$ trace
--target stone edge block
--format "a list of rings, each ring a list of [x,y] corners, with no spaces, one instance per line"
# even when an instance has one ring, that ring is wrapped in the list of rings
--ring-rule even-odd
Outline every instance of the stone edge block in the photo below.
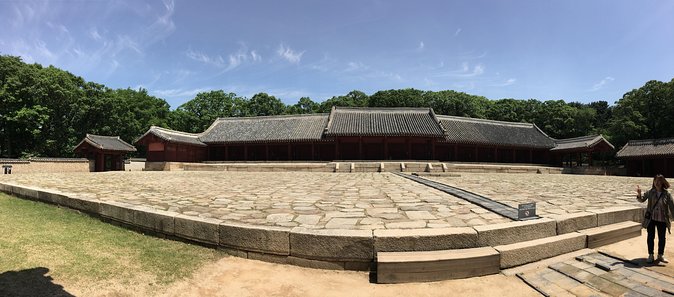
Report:
[[[69,199],[69,197],[65,195],[59,193],[48,191],[43,190],[39,190],[38,193],[38,197],[37,199],[44,202],[53,204],[58,205],[63,205],[65,200]]]
[[[73,209],[79,210],[86,213],[93,214],[100,214],[100,202],[77,197],[66,196],[59,204],[60,205]]]
[[[210,218],[203,218],[178,214],[174,215],[175,235],[181,237],[201,242],[215,245],[219,245],[219,226],[222,222],[221,220]]]
[[[310,259],[303,258],[291,256],[287,256],[287,263],[292,265],[309,268],[331,270],[345,270],[345,263],[340,261],[326,261]]]
[[[100,204],[100,215],[105,218],[113,220],[132,225],[134,221],[134,212],[130,205],[125,204],[117,202],[104,202]]]
[[[585,248],[586,246],[586,235],[575,232],[552,237],[517,243],[506,245],[495,246],[494,248],[500,253],[501,261],[501,269],[508,268],[525,264],[560,255]]]
[[[557,225],[555,220],[544,218],[541,219],[494,224],[490,225],[476,226],[472,227],[478,232],[478,246],[492,246],[512,244],[513,243],[538,239],[557,235]]]
[[[557,234],[559,235],[578,231],[579,230],[597,227],[598,223],[597,214],[589,212],[579,212],[581,213],[576,213],[561,215],[550,216],[549,218],[556,220],[557,228]]]
[[[597,214],[598,226],[602,226],[621,222],[626,221],[642,222],[644,213],[644,208],[636,206],[629,206],[625,207],[616,207],[589,211]]]
[[[254,226],[227,222],[219,224],[218,228],[219,232],[219,245],[227,247],[249,251],[280,255],[290,255],[290,250],[289,235],[290,229],[281,227],[269,226]]]
[[[374,260],[374,240],[372,230],[351,230],[329,229],[320,229],[316,230],[299,227],[294,227],[290,233],[290,255],[294,257],[318,260],[354,262],[370,262]]]
[[[175,223],[174,221],[175,213],[143,207],[134,207],[130,209],[133,213],[133,225],[146,229],[162,233],[168,235],[173,235],[175,231]]]
[[[384,229],[374,230],[374,252],[424,251],[454,249],[472,248],[477,247],[478,241],[478,235],[474,228],[467,227],[458,227],[454,228],[422,229],[400,229],[388,230]]]

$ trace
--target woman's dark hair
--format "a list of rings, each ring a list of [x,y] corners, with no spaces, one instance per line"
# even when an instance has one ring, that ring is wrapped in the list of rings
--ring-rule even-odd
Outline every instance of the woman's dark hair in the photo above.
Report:
[[[652,187],[655,188],[655,184],[656,180],[660,179],[661,180],[661,184],[663,189],[667,189],[671,186],[670,185],[662,174],[657,174],[654,178]]]

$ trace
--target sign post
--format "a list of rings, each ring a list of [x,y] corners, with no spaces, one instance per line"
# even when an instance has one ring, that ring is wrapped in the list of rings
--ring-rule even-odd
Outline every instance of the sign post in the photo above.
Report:
[[[535,201],[530,203],[526,203],[520,204],[518,206],[518,220],[524,220],[531,219],[536,217],[536,205]]]

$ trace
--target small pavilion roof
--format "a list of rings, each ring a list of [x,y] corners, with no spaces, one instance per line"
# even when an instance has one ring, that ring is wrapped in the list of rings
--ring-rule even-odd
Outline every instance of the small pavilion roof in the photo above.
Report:
[[[105,136],[90,134],[86,134],[85,138],[73,149],[76,151],[85,143],[91,145],[91,146],[101,150],[111,151],[128,152],[133,152],[137,149],[132,145],[124,141],[118,136]]]
[[[151,126],[149,130],[140,137],[135,141],[137,142],[144,138],[148,135],[153,135],[165,141],[169,142],[180,143],[199,146],[207,146],[198,139],[201,134],[197,134],[178,131],[160,127],[155,126]]]
[[[590,135],[588,136],[584,136],[572,138],[564,139],[556,139],[555,142],[556,146],[550,150],[556,152],[591,151],[595,150],[600,151],[610,151],[614,149],[613,145],[601,135]]]
[[[669,157],[674,156],[674,138],[662,138],[660,139],[655,139],[633,140],[629,141],[616,155],[619,158],[628,158],[651,157]]]

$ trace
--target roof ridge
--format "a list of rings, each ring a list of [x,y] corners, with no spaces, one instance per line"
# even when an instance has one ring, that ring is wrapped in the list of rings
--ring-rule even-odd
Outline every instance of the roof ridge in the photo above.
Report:
[[[663,142],[667,142],[674,141],[674,137],[669,137],[665,138],[661,138],[645,139],[632,140],[628,141],[628,144],[633,143],[640,143],[657,142],[655,141]]]
[[[455,116],[445,115],[437,115],[438,119],[442,120],[443,119],[452,119],[469,122],[473,122],[488,123],[506,125],[522,127],[528,127],[530,128],[535,126],[536,125],[532,123],[522,122],[512,122],[495,120],[485,119],[466,117]]]
[[[430,112],[428,111],[433,109],[430,107],[353,107],[347,106],[343,107],[333,106],[335,111],[343,110],[360,111],[392,111],[409,110],[423,112]]]
[[[194,137],[199,137],[201,133],[194,133],[179,131],[157,126],[151,126],[150,129],[155,129],[159,130],[163,132],[171,133],[180,134],[187,136]]]
[[[599,137],[604,137],[600,134],[596,134],[594,135],[590,135],[574,137],[571,138],[555,139],[556,142],[561,142],[563,143],[577,141],[583,139],[589,140],[593,140]]]
[[[244,120],[259,119],[280,118],[306,117],[317,116],[325,116],[330,114],[328,113],[311,113],[307,114],[295,114],[279,115],[257,116],[235,117],[219,117],[214,121],[229,120]]]

